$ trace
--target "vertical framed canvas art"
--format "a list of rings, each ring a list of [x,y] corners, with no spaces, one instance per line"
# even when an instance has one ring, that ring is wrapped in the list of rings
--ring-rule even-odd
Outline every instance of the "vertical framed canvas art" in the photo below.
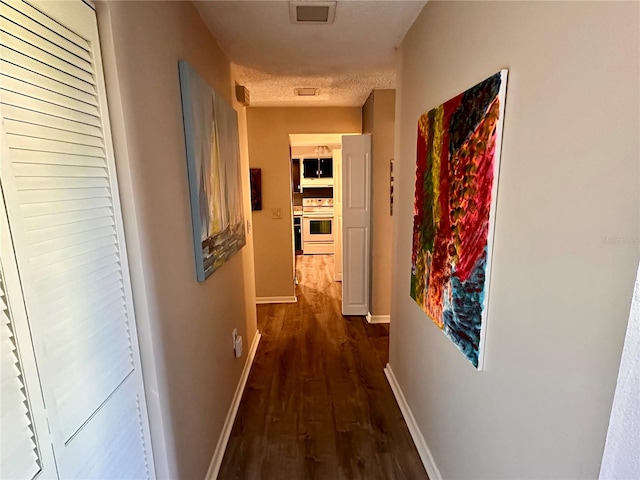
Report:
[[[231,105],[219,94],[186,62],[180,60],[179,69],[186,149],[197,279],[202,282],[245,245],[245,226],[243,210],[237,114]]]
[[[393,216],[393,212],[394,190],[394,158],[390,159],[390,216]]]
[[[476,368],[482,369],[495,213],[507,77],[507,70],[503,70],[420,116],[418,123],[416,179],[415,184],[411,284],[411,296],[423,310]]]
[[[251,200],[251,211],[258,211],[262,210],[261,180],[261,168],[250,168],[250,178]]]

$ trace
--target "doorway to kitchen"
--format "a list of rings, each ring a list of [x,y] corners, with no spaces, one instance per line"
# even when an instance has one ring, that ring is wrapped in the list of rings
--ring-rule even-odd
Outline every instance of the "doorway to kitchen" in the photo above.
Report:
[[[300,266],[304,256],[319,255],[330,257],[327,261],[318,263],[325,271],[317,274],[328,274],[332,280],[338,282],[342,281],[341,202],[341,162],[342,134],[289,134],[290,154],[292,226],[293,242],[294,248],[293,252],[296,283],[301,279]]]

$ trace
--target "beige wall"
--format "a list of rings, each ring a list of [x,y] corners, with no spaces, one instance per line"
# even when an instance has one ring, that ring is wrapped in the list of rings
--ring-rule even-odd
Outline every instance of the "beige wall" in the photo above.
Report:
[[[294,269],[292,251],[292,223],[289,148],[289,134],[298,133],[359,133],[361,129],[361,109],[357,107],[306,108],[302,107],[272,108],[257,108],[247,108],[247,115],[249,154],[251,168],[262,168],[262,210],[253,212],[253,226],[255,242],[255,259],[256,293],[257,297],[290,297],[294,295]],[[271,219],[269,210],[273,208],[283,209],[283,219]]]
[[[143,360],[143,369],[152,425],[152,436],[159,476],[186,479],[203,479],[207,471],[246,358],[246,352],[256,333],[255,300],[251,234],[246,246],[203,283],[196,282],[184,137],[177,63],[180,58],[186,60],[207,79],[214,88],[231,100],[232,82],[229,63],[208,31],[191,2],[98,2],[98,10],[118,170]],[[250,218],[245,113],[243,108],[233,103],[239,114],[246,218]],[[242,359],[234,359],[230,335],[235,327],[244,338],[246,347]]]
[[[372,134],[373,130],[374,120],[374,91],[372,91],[362,108],[362,134]]]
[[[604,2],[429,2],[402,43],[398,88],[396,164],[398,168],[397,210],[394,216],[394,258],[390,363],[444,479],[597,478],[602,454],[640,249],[637,240],[640,234],[639,60],[640,4]],[[505,67],[509,69],[484,372],[477,372],[409,297],[417,119],[419,115]]]
[[[394,155],[395,99],[395,90],[373,90],[362,109],[363,133],[372,133],[372,225],[371,306],[371,314],[385,316],[390,315],[391,303],[391,269],[392,247],[392,218],[390,212],[390,161]]]

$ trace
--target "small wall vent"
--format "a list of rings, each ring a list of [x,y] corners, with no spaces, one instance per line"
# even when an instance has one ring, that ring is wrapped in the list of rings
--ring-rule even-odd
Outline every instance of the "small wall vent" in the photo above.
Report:
[[[295,88],[294,91],[295,95],[299,97],[311,97],[318,96],[319,94],[319,89],[317,88]]]
[[[292,23],[317,24],[330,24],[334,23],[335,17],[336,1],[289,1],[290,10],[290,19]]]
[[[250,106],[250,94],[247,88],[244,86],[236,84],[235,87],[236,98],[239,103],[246,107]]]

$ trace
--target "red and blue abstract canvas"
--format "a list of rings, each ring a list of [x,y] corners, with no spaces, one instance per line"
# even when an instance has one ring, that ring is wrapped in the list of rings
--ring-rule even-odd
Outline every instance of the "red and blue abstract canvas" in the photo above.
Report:
[[[451,340],[476,368],[482,368],[492,241],[506,89],[507,70],[503,70],[421,116],[418,122],[416,179],[415,188],[411,282],[411,296],[433,321]]]

